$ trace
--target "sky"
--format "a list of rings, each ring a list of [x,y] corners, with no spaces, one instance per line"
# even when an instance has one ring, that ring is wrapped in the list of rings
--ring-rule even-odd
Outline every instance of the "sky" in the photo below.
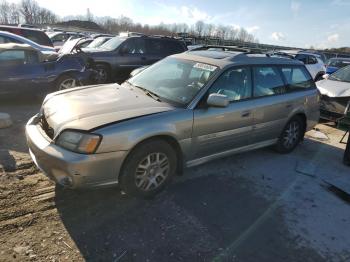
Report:
[[[184,23],[192,24],[199,20],[209,23],[231,25],[237,28],[244,27],[258,39],[260,43],[284,45],[306,48],[312,46],[316,48],[324,48],[350,46],[350,0],[222,0],[218,1],[198,0],[172,0],[166,1],[154,0],[61,0],[37,0],[40,6],[50,9],[62,17],[72,15],[85,15],[88,7],[94,16],[105,16],[118,17],[122,15],[130,17],[135,22],[139,22],[143,24],[176,23]],[[8,2],[19,2],[19,0],[11,0]]]

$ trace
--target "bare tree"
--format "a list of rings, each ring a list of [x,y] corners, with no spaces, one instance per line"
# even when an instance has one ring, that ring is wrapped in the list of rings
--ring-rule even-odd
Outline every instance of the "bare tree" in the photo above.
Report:
[[[0,2],[0,23],[7,24],[9,23],[10,19],[9,13],[10,11],[10,6],[8,2],[4,0]]]
[[[18,6],[14,3],[13,2],[10,6],[9,19],[10,17],[9,23],[12,24],[19,24],[20,22],[20,12]]]
[[[202,36],[202,35],[205,25],[203,21],[197,21],[195,24],[195,31],[199,37]]]
[[[243,42],[247,41],[247,40],[249,33],[243,28],[242,27],[239,31],[237,38],[237,40]]]

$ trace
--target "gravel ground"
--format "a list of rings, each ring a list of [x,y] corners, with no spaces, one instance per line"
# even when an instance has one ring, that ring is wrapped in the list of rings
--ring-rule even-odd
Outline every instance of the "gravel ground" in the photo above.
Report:
[[[346,194],[335,190],[330,184],[335,184],[350,193],[349,167],[343,166],[341,161],[344,147],[339,141],[343,133],[326,124],[317,126],[322,133],[310,132],[303,143],[292,154],[280,155],[269,149],[264,149],[233,156],[186,170],[184,175],[176,178],[169,188],[151,200],[134,199],[121,194],[118,188],[78,191],[65,190],[57,187],[34,166],[27,152],[24,135],[24,124],[29,117],[38,111],[39,106],[35,104],[16,106],[10,104],[0,106],[0,112],[10,113],[14,123],[12,127],[0,130],[0,261],[260,261],[350,261],[350,207]]]

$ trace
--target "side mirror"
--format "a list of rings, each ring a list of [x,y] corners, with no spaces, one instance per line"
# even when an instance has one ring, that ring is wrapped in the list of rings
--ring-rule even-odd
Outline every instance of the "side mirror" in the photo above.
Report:
[[[321,77],[326,80],[328,79],[330,75],[329,74],[325,74]]]
[[[227,107],[229,104],[229,100],[227,96],[225,95],[214,93],[212,94],[210,94],[207,100],[208,107],[209,106],[216,107]]]

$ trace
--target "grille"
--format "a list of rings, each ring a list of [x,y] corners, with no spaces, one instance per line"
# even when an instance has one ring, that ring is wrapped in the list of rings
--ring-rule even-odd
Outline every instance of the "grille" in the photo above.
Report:
[[[54,132],[53,128],[51,128],[47,122],[44,113],[40,120],[40,125],[42,129],[49,138],[52,139],[54,138]]]

